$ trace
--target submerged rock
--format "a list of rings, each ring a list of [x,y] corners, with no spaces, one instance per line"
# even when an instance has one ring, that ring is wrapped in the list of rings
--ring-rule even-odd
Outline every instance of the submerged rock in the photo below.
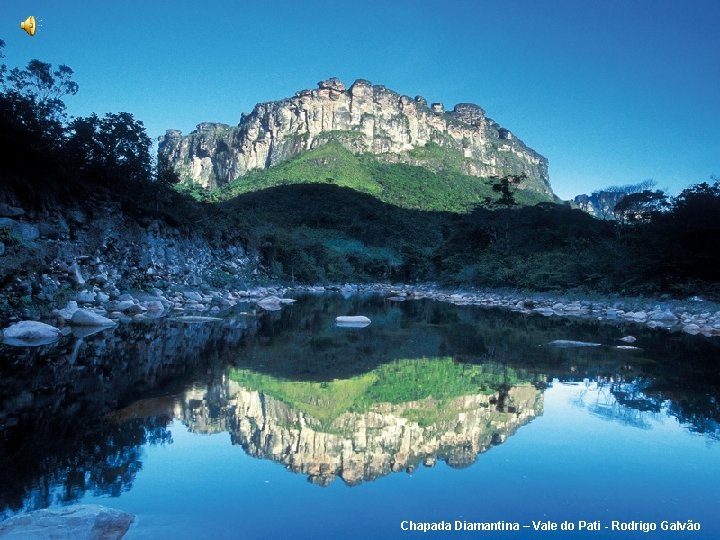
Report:
[[[3,335],[3,342],[8,345],[19,346],[38,346],[48,344],[57,340],[60,336],[60,329],[47,324],[35,321],[22,321],[12,325],[4,330]]]
[[[565,348],[576,347],[594,347],[601,346],[601,343],[585,342],[581,341],[565,340],[554,340],[548,344],[555,347]]]
[[[77,505],[56,509],[44,509],[13,517],[0,524],[0,537],[7,540],[39,540],[43,539],[68,540],[88,539],[97,540],[118,540],[124,537],[136,516],[125,512],[97,505]]]

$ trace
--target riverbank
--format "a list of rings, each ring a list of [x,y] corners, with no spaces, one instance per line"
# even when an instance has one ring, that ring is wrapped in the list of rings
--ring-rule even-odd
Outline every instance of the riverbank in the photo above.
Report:
[[[64,305],[52,306],[52,302],[37,310],[38,316],[29,318],[18,315],[11,318],[5,326],[4,342],[18,345],[51,343],[59,335],[71,332],[87,335],[121,323],[171,317],[198,322],[220,318],[232,310],[242,309],[245,315],[254,316],[263,311],[277,311],[294,302],[294,297],[306,294],[341,294],[347,297],[355,295],[381,295],[390,303],[410,302],[424,299],[461,305],[469,305],[495,309],[505,309],[524,314],[551,317],[567,317],[628,323],[710,337],[720,337],[720,305],[697,297],[683,301],[661,298],[630,298],[602,296],[584,296],[514,291],[445,289],[432,284],[374,284],[315,285],[285,286],[280,285],[247,287],[241,290],[208,288],[191,288],[186,285],[175,285],[163,290],[156,288],[149,290],[106,293],[98,287],[81,289]],[[22,320],[40,322],[50,327],[28,324],[24,327],[11,324]]]

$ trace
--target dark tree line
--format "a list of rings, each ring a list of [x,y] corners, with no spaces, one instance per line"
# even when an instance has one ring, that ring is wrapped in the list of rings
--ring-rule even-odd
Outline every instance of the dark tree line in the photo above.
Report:
[[[0,65],[0,146],[5,156],[0,174],[5,192],[21,202],[36,205],[49,205],[58,200],[66,201],[86,195],[88,191],[106,190],[116,195],[157,200],[158,194],[157,183],[168,184],[177,181],[174,175],[165,170],[159,175],[154,174],[150,140],[142,123],[127,112],[108,113],[101,117],[94,113],[86,117],[68,118],[63,98],[77,94],[79,87],[72,79],[74,71],[64,64],[55,69],[50,64],[37,60],[31,60],[26,67],[9,69],[5,64]],[[0,59],[5,44],[0,39]]]

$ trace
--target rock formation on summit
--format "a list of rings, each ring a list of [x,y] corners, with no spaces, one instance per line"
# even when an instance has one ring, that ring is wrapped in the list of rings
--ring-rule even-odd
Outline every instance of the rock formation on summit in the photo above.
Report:
[[[475,104],[461,103],[448,112],[440,102],[429,105],[421,96],[411,98],[364,80],[357,80],[348,88],[336,77],[320,82],[317,89],[299,91],[292,98],[257,104],[250,114],[243,114],[238,127],[215,123],[202,123],[189,135],[183,136],[180,131],[170,130],[159,140],[159,158],[178,172],[182,180],[197,183],[207,188],[222,186],[254,169],[267,168],[331,141],[336,141],[355,153],[369,153],[388,161],[422,165],[414,160],[408,151],[430,143],[434,143],[461,156],[460,169],[468,175],[482,177],[525,174],[527,179],[520,188],[533,190],[552,196],[548,178],[547,160],[485,115],[485,111]]]

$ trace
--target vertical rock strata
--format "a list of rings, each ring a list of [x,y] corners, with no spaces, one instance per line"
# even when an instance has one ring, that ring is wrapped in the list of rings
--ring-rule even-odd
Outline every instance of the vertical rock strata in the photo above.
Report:
[[[523,188],[551,195],[546,159],[526,146],[509,131],[488,118],[482,108],[474,104],[462,103],[447,112],[442,104],[434,103],[429,107],[422,96],[411,98],[365,80],[357,80],[348,88],[335,77],[318,83],[318,89],[298,91],[293,97],[278,101],[257,104],[250,114],[243,114],[237,127],[215,123],[202,123],[186,137],[176,130],[169,130],[159,141],[159,157],[175,169],[183,179],[211,188],[223,185],[255,169],[267,168],[333,140],[355,153],[369,153],[390,161],[416,164],[408,151],[433,142],[460,156],[459,167],[467,175],[482,177],[512,174],[526,174],[528,178]]]

